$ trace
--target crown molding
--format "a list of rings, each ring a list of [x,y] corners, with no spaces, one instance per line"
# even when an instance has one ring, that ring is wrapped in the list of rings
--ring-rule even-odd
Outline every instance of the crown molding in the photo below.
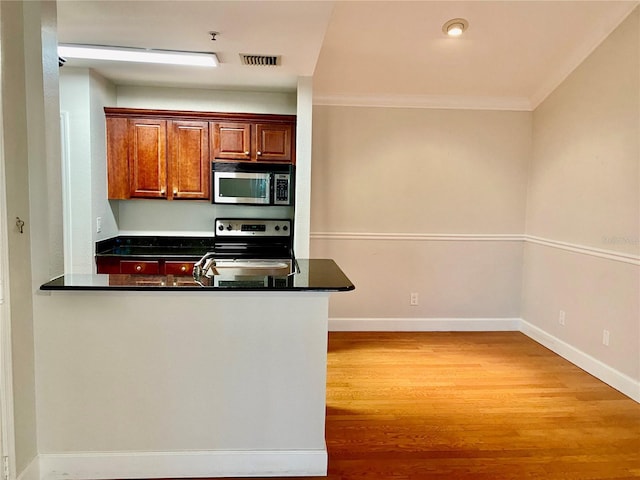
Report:
[[[530,100],[525,97],[507,97],[451,95],[402,95],[392,94],[370,95],[346,94],[314,94],[313,105],[331,106],[398,108],[420,108],[443,109],[488,110],[523,111],[532,111]]]

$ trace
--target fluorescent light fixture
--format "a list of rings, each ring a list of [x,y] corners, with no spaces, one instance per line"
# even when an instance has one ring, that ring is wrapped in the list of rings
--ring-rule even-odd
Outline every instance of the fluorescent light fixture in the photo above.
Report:
[[[219,65],[216,53],[185,52],[181,51],[157,50],[143,49],[121,47],[116,47],[85,45],[62,44],[58,46],[58,55],[63,58],[89,59],[115,61],[146,63],[153,63],[177,65],[215,67]]]

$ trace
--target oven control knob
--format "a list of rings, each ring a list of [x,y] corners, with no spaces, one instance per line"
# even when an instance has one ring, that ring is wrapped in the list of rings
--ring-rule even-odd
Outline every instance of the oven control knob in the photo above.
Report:
[[[275,225],[277,226],[275,226],[275,231],[279,231],[280,230],[280,226]]]
[[[223,231],[224,230],[224,226],[223,225],[219,225],[218,229],[219,231]]]
[[[288,226],[284,225],[283,228],[284,231],[287,231],[288,230]]]
[[[230,223],[227,227],[227,230],[230,231],[231,231],[233,227],[232,226]]]

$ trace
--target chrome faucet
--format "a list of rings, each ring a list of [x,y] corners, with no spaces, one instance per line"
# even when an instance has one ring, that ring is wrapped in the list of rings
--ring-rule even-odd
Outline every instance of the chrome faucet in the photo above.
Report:
[[[194,264],[193,271],[193,277],[197,280],[212,267],[216,265],[216,260],[212,256],[215,254],[212,252],[208,252],[199,260]]]

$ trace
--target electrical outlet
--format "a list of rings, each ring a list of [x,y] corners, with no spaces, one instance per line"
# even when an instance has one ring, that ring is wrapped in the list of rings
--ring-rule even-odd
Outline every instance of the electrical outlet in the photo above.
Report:
[[[602,341],[603,345],[608,346],[609,346],[610,337],[610,333],[609,331],[605,329],[603,332]]]
[[[101,233],[102,229],[102,219],[101,217],[97,217],[96,220],[96,231],[97,233]]]
[[[410,305],[413,306],[417,306],[419,303],[419,297],[417,292],[412,292],[410,295]]]
[[[564,309],[559,311],[558,321],[560,325],[564,326],[566,317]]]

